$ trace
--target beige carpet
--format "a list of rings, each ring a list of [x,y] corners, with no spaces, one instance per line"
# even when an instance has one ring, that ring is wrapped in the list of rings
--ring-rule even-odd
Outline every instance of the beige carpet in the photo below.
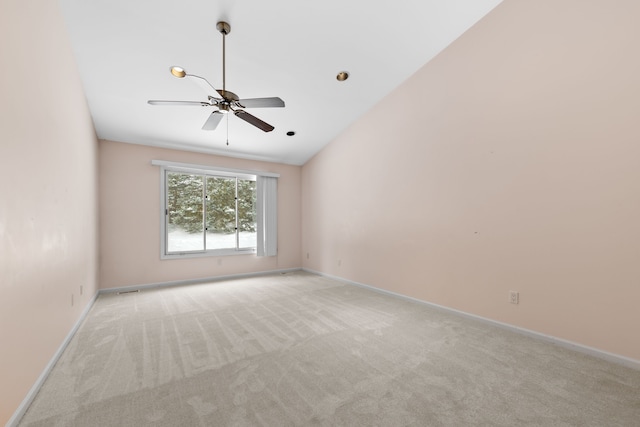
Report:
[[[303,272],[205,284],[143,291],[137,294],[101,295],[22,420],[23,426],[335,426],[640,426],[640,372],[425,306]]]

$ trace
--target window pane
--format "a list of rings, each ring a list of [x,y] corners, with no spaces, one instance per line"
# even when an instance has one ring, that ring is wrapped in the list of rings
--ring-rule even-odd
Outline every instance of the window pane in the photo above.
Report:
[[[239,248],[255,248],[257,245],[257,233],[256,210],[256,181],[244,180],[238,179],[238,216]]]
[[[207,177],[207,211],[206,215],[207,237],[206,245],[207,250],[216,249],[236,249],[236,204],[235,199],[236,193],[235,189],[236,183],[236,178],[212,177]]]
[[[167,175],[167,208],[168,212],[167,223],[167,252],[176,252],[204,250],[203,205],[203,193],[204,177],[196,175],[170,172]]]

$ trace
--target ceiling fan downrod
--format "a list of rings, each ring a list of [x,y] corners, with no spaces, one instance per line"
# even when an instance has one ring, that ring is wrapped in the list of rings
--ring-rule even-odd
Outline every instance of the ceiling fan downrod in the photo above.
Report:
[[[225,42],[227,33],[228,35],[231,29],[229,24],[223,21],[219,21],[216,25],[217,30],[222,34],[222,45],[223,59],[222,63],[223,71],[222,69],[223,85],[222,89],[223,93],[223,97],[226,90],[226,46]]]

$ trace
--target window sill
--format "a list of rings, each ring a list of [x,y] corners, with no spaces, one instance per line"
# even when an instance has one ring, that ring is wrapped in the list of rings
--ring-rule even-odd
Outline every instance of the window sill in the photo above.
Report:
[[[226,256],[249,255],[256,255],[257,251],[254,247],[250,249],[240,250],[228,249],[216,250],[192,252],[186,252],[167,254],[161,254],[161,260],[181,259],[192,258],[217,257]]]

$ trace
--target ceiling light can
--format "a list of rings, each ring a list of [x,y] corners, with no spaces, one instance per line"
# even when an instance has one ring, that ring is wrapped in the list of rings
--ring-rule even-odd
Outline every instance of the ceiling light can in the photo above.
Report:
[[[337,74],[336,79],[339,81],[344,81],[348,79],[349,77],[349,73],[346,71],[342,71]]]

